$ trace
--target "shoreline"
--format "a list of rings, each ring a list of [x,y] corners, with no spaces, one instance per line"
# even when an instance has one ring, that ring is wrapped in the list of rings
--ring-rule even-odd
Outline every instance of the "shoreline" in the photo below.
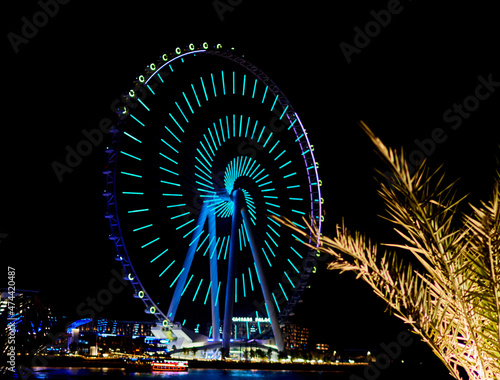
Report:
[[[188,362],[189,369],[210,369],[233,370],[261,370],[284,371],[307,371],[330,372],[343,372],[352,371],[367,365],[367,363],[361,363],[349,364],[345,363],[331,364],[292,363],[266,362],[225,361],[219,360],[207,361],[203,360],[183,359],[171,359],[174,360],[179,360]],[[79,357],[55,357],[47,360],[47,364],[39,368],[69,368],[73,367],[90,368],[123,368],[125,371],[125,364],[123,359],[106,359],[102,358],[96,359],[90,359]]]

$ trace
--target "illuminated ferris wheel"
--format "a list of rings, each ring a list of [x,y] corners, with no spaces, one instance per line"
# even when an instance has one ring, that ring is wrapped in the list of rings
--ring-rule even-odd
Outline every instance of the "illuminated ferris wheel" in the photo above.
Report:
[[[122,264],[138,298],[146,304],[146,312],[153,315],[167,327],[175,322],[204,334],[228,350],[232,339],[247,340],[272,333],[279,351],[284,349],[279,325],[290,315],[302,296],[315,265],[316,251],[307,249],[301,238],[272,217],[285,217],[302,227],[302,217],[314,218],[321,231],[322,215],[321,183],[318,177],[318,166],[306,131],[291,104],[274,82],[259,69],[233,51],[204,43],[198,47],[193,44],[164,55],[148,66],[123,99],[125,105],[119,109],[119,121],[112,131],[112,143],[107,149],[106,184],[107,216],[111,229],[110,239],[115,243],[117,258]],[[236,320],[269,321],[270,328],[251,331],[239,336],[232,322]]]

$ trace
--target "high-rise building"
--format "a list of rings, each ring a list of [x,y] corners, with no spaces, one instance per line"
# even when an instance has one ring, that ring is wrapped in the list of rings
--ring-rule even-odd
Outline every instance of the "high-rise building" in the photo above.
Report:
[[[150,329],[157,325],[156,321],[151,322],[141,321],[129,321],[115,320],[99,318],[100,319],[94,319],[85,324],[84,324],[79,327],[80,333],[93,334],[101,336],[122,336],[139,337],[154,336]]]
[[[308,348],[309,340],[309,329],[292,323],[286,323],[282,328],[284,338],[285,348],[287,350],[305,350]]]

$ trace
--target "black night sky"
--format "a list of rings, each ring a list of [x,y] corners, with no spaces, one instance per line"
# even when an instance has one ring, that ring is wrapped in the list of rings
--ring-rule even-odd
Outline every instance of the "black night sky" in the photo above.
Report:
[[[497,109],[500,103],[499,17],[492,3],[453,2],[439,3],[408,0],[316,2],[270,1],[124,1],[86,2],[73,0],[49,9],[52,16],[40,16],[42,1],[6,2],[1,17],[3,41],[3,119],[0,135],[1,180],[0,211],[0,257],[6,273],[6,265],[16,267],[16,286],[21,289],[36,289],[57,314],[74,315],[78,305],[108,285],[112,268],[119,269],[104,215],[105,209],[103,168],[106,163],[103,141],[59,182],[52,167],[54,160],[64,164],[67,146],[74,147],[84,138],[82,131],[97,128],[103,118],[114,118],[110,104],[128,89],[145,66],[166,51],[204,41],[232,46],[276,82],[297,110],[313,144],[323,184],[326,215],[324,234],[329,235],[343,218],[349,228],[364,231],[381,242],[393,239],[392,227],[377,216],[384,208],[376,194],[375,167],[383,168],[370,143],[356,123],[363,119],[386,144],[403,148],[416,161],[426,154],[432,167],[443,164],[450,180],[460,177],[459,193],[471,193],[469,201],[488,198],[493,181],[500,138]],[[324,261],[296,313],[297,322],[309,327],[314,337],[340,348],[378,347],[381,342],[393,340],[405,326],[389,314],[368,288],[349,275],[328,272]],[[147,319],[142,302],[133,299],[131,286],[115,298],[101,315],[119,319]],[[36,16],[40,26],[36,32],[22,25]],[[413,351],[427,356],[427,346],[415,344]],[[372,37],[358,34],[367,27]],[[0,281],[6,286],[7,272]]]

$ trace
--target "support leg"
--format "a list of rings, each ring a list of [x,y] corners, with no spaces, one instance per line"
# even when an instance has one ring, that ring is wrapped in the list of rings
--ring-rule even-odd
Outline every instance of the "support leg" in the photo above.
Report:
[[[212,322],[212,326],[213,336],[214,342],[220,342],[220,323],[219,304],[215,302],[217,301],[218,279],[218,268],[216,246],[216,239],[214,239],[214,243],[210,247],[210,276],[212,285],[211,286],[211,302]],[[215,213],[209,210],[208,219],[208,224],[209,232],[210,236],[216,236],[216,222]]]
[[[262,291],[269,315],[273,332],[279,353],[284,351],[284,343],[281,330],[278,321],[278,317],[269,288],[261,258],[254,238],[251,226],[250,216],[246,207],[244,206],[241,211],[243,217],[243,221],[249,240],[250,246],[254,261],[256,265]]]
[[[170,321],[174,321],[179,302],[187,280],[192,262],[197,248],[199,243],[200,237],[200,232],[203,228],[207,217],[208,211],[208,207],[204,204],[198,217],[197,224],[198,227],[193,234],[183,265],[183,271],[177,282],[173,297],[170,304],[168,311],[167,317]]]
[[[229,356],[230,344],[230,338],[232,330],[232,321],[234,305],[234,297],[235,287],[234,283],[238,250],[238,232],[241,222],[241,208],[244,202],[244,196],[242,191],[240,189],[233,191],[232,198],[234,205],[232,219],[229,253],[228,273],[226,285],[226,292],[224,316],[223,329],[223,347],[225,357]]]

